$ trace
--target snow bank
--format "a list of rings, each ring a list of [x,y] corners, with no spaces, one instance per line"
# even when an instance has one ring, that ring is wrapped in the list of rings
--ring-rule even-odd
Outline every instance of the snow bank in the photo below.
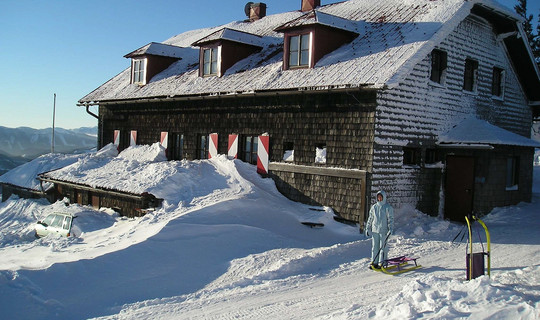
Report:
[[[174,163],[168,163],[165,154],[165,149],[157,143],[150,145],[133,146],[126,149],[116,156],[117,153],[114,145],[110,144],[92,156],[78,159],[73,164],[51,172],[47,173],[46,176],[53,179],[87,185],[96,188],[104,188],[139,194],[146,192],[150,192],[152,188],[157,186],[162,180],[171,175],[174,171]]]
[[[93,161],[90,159],[98,159],[114,157],[118,154],[116,148],[113,144],[109,144],[100,150],[96,152],[82,154],[68,155],[55,153],[43,155],[8,172],[0,177],[0,182],[3,182],[30,189],[39,190],[41,189],[38,175],[42,173],[56,170],[73,165],[78,162],[88,162]],[[44,183],[44,189],[48,188],[51,184]]]
[[[529,299],[534,297],[524,297],[520,291],[513,287],[497,281],[500,278],[506,278],[518,273],[521,276],[528,274],[534,277],[540,276],[540,266],[535,266],[513,271],[491,280],[485,276],[466,282],[442,276],[427,275],[411,281],[403,288],[399,294],[380,305],[375,313],[375,318],[386,319],[456,319],[460,318],[475,319],[534,319],[538,314],[536,307],[528,303]],[[522,278],[515,284],[527,285],[528,281]]]
[[[133,148],[117,157],[110,156],[89,156],[79,161],[80,173],[73,169],[70,174],[84,176],[93,171],[110,174],[112,179],[124,170],[140,177],[130,182],[141,180],[143,170],[148,179],[156,179],[160,185],[144,185],[165,198],[163,207],[140,218],[132,219],[122,218],[107,210],[96,211],[90,207],[12,198],[0,205],[0,314],[2,318],[81,318],[102,317],[106,319],[158,318],[163,319],[276,319],[285,317],[291,319],[439,319],[453,318],[490,319],[539,319],[540,273],[539,195],[535,194],[531,203],[496,209],[484,219],[492,235],[492,275],[465,282],[465,242],[451,240],[463,229],[462,225],[431,217],[407,207],[396,210],[395,233],[389,240],[389,257],[405,254],[419,258],[421,269],[392,277],[368,269],[371,241],[358,233],[357,227],[334,222],[331,208],[315,208],[287,200],[276,189],[272,180],[260,178],[253,165],[221,156],[211,160],[159,162],[159,147]],[[76,214],[77,237],[67,239],[50,237],[34,240],[32,227],[35,222],[54,210]],[[323,222],[325,227],[312,229],[303,225],[301,221]],[[535,185],[540,172],[535,168]]]

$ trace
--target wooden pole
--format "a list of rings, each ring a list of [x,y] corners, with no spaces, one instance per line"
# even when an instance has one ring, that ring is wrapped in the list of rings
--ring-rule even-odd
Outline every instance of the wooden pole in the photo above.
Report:
[[[51,153],[54,153],[55,137],[55,115],[56,97],[56,93],[54,93],[53,111],[53,116],[52,133],[51,151]]]

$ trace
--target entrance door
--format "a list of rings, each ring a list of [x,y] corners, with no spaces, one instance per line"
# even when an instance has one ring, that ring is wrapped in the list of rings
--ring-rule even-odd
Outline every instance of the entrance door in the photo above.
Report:
[[[451,220],[465,222],[465,216],[472,214],[474,182],[474,158],[470,157],[448,156],[446,160],[445,206],[444,218]]]

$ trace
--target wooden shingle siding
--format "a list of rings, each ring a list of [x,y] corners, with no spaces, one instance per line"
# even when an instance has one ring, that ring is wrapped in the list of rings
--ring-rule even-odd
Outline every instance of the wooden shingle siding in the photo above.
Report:
[[[297,95],[266,97],[211,99],[206,100],[169,102],[157,104],[133,104],[100,106],[100,112],[104,117],[103,144],[111,143],[114,129],[137,130],[139,144],[152,144],[159,140],[161,131],[183,133],[185,138],[184,159],[195,160],[196,136],[214,132],[219,134],[218,153],[227,154],[228,134],[253,135],[268,133],[271,138],[270,161],[282,161],[284,141],[294,142],[296,164],[313,165],[315,156],[315,144],[326,143],[329,154],[326,165],[347,168],[370,170],[372,152],[370,142],[373,136],[374,108],[375,93],[371,92],[358,93]]]
[[[382,189],[389,191],[389,201],[398,206],[409,204],[431,214],[436,214],[439,209],[439,198],[436,194],[441,188],[441,181],[444,177],[441,169],[426,169],[422,165],[417,167],[403,165],[403,146],[417,147],[422,149],[436,147],[437,136],[445,132],[462,119],[474,115],[512,132],[529,137],[531,119],[532,115],[518,81],[501,43],[497,41],[491,26],[481,18],[470,16],[461,23],[446,39],[435,47],[447,52],[448,62],[445,82],[441,85],[432,83],[429,79],[431,64],[430,55],[426,56],[411,72],[398,87],[380,92],[377,98],[377,121],[375,127],[375,140],[372,185],[372,197],[377,190]],[[463,91],[463,82],[465,61],[468,57],[479,62],[476,92]],[[492,73],[493,67],[503,68],[505,72],[504,99],[493,98],[491,94]],[[483,208],[494,207],[490,205],[477,205]]]
[[[240,144],[243,136],[256,136],[267,132],[270,137],[270,162],[283,162],[284,146],[292,142],[294,146],[294,164],[315,167],[334,167],[370,171],[373,151],[371,142],[374,134],[375,91],[351,91],[353,92],[280,95],[211,99],[142,104],[124,104],[100,106],[100,114],[105,118],[103,131],[104,137],[103,144],[111,143],[113,131],[119,128],[123,130],[137,130],[139,144],[151,144],[159,141],[161,131],[176,132],[184,135],[184,158],[190,160],[196,159],[197,136],[216,132],[219,136],[218,154],[227,154],[228,135],[232,133],[239,134]],[[350,220],[363,216],[364,201],[359,200],[355,193],[361,191],[359,179],[355,178],[332,177],[274,171],[273,176],[278,182],[278,186],[288,197],[310,203],[331,206],[338,213]],[[327,160],[325,164],[315,164],[315,149],[320,143],[327,146]]]
[[[331,207],[337,215],[347,220],[354,221],[362,221],[367,218],[366,215],[368,207],[366,207],[369,183],[369,174],[363,170],[349,170],[330,168],[307,166],[299,166],[287,164],[271,163],[270,168],[271,172],[270,176],[274,179],[278,190],[292,200],[314,205]]]

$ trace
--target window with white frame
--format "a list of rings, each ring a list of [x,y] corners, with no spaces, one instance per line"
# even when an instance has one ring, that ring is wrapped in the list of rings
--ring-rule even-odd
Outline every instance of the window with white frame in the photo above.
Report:
[[[132,59],[132,83],[145,84],[146,84],[146,68],[147,62],[146,64],[146,59]]]
[[[288,66],[289,68],[304,67],[308,67],[310,60],[310,33],[305,34],[289,36],[289,57]]]
[[[214,47],[210,48],[207,48],[203,49],[203,75],[206,76],[213,75],[217,75],[218,73],[218,59],[219,47]]]

